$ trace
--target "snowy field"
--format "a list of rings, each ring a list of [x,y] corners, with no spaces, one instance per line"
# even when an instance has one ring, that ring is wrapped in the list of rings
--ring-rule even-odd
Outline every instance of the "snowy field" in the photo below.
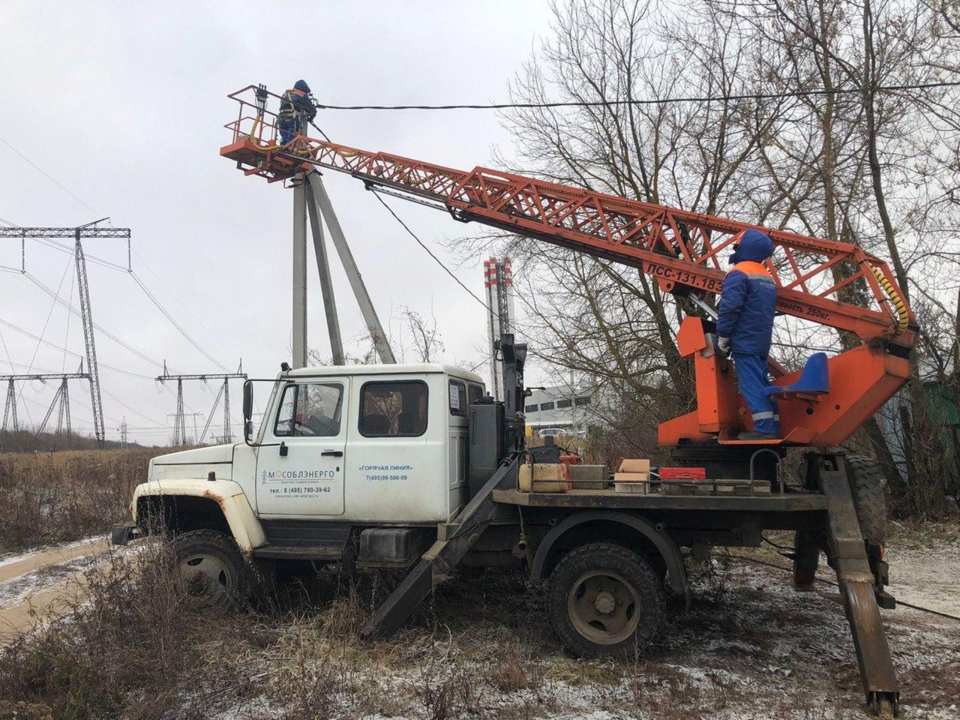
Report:
[[[580,661],[566,654],[551,633],[538,592],[526,588],[520,576],[487,572],[480,578],[446,584],[403,633],[385,642],[360,643],[355,633],[371,602],[362,589],[349,595],[321,581],[308,602],[269,622],[239,618],[250,627],[249,638],[232,639],[207,678],[183,678],[162,717],[187,717],[203,706],[206,715],[224,718],[318,717],[367,718],[630,718],[813,719],[866,717],[852,642],[841,607],[827,595],[834,589],[822,584],[823,594],[794,592],[788,574],[718,553],[710,563],[694,569],[695,600],[688,614],[674,606],[669,627],[650,654],[633,662]],[[960,718],[960,622],[903,607],[883,614],[902,687],[902,718]],[[898,528],[889,551],[893,594],[905,601],[960,616],[960,532],[944,527],[922,533]],[[39,618],[21,611],[36,597],[46,598],[106,563],[101,541],[71,545],[66,559],[57,560],[63,549],[0,559],[0,573],[17,563],[26,570],[15,578],[0,574],[0,618],[8,632],[25,629]],[[762,551],[733,550],[730,554],[788,565],[768,547]],[[10,628],[10,620],[18,618],[25,626]],[[217,622],[237,624],[228,615]]]

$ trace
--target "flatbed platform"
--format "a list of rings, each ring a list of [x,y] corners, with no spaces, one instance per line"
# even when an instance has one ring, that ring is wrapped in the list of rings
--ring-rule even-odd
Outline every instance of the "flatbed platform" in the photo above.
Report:
[[[614,490],[571,490],[565,493],[551,493],[523,492],[511,489],[493,490],[493,502],[529,507],[584,509],[633,509],[765,512],[810,512],[827,510],[827,497],[816,493],[792,493],[756,496],[674,495],[619,493]]]

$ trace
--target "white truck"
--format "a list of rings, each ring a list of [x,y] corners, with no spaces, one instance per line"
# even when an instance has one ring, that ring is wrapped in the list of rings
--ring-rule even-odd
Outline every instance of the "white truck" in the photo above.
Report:
[[[315,367],[286,371],[277,378],[266,405],[257,435],[242,443],[194,449],[156,457],[149,464],[147,481],[135,488],[132,523],[117,530],[118,535],[146,526],[148,517],[159,518],[174,531],[185,573],[195,580],[191,585],[212,603],[229,604],[246,583],[243,560],[338,560],[348,552],[350,539],[359,542],[359,563],[384,567],[408,566],[428,539],[422,528],[433,529],[453,516],[468,500],[468,407],[484,396],[483,381],[474,374],[441,364]]]
[[[526,566],[532,583],[545,585],[546,610],[561,641],[580,657],[642,652],[662,629],[668,592],[691,602],[684,557],[706,557],[711,546],[758,546],[765,529],[797,530],[794,570],[797,585],[811,584],[823,549],[861,611],[849,616],[868,697],[876,707],[874,684],[896,685],[876,602],[893,605],[884,588],[888,571],[880,549],[885,528],[879,475],[871,462],[836,451],[808,451],[802,484],[786,484],[780,469],[784,448],[678,446],[671,451],[673,465],[695,467],[708,481],[691,492],[663,490],[644,494],[616,492],[603,473],[580,490],[537,492],[520,481],[522,465],[532,478],[544,466],[560,478],[559,465],[577,463],[553,445],[525,448],[523,365],[527,347],[506,334],[500,343],[506,399],[500,403],[487,395],[479,376],[440,364],[348,366],[284,370],[275,380],[255,434],[253,380],[244,384],[244,442],[172,453],[151,460],[147,481],[135,488],[131,521],[113,529],[115,545],[162,528],[173,540],[178,567],[190,593],[200,601],[228,608],[252,591],[251,581],[270,580],[277,563],[288,561],[345,562],[363,568],[408,569],[405,579],[372,615],[362,632],[370,637],[395,631],[436,585],[448,579],[457,566],[488,567]],[[749,483],[749,495],[720,493],[729,484]]]

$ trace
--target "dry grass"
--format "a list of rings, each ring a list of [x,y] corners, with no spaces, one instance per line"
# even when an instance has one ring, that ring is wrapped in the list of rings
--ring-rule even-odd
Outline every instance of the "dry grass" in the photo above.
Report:
[[[631,661],[581,661],[566,654],[550,631],[539,594],[525,586],[521,575],[488,571],[481,578],[444,585],[396,637],[371,643],[359,640],[359,628],[391,586],[372,574],[351,585],[331,571],[307,574],[288,586],[269,613],[208,613],[187,609],[170,575],[156,570],[169,567],[169,549],[158,543],[112,556],[90,579],[88,598],[71,606],[68,618],[20,641],[0,655],[0,711],[18,701],[55,718],[350,718],[373,717],[426,720],[552,718],[779,718],[862,718],[855,661],[841,609],[815,596],[798,597],[775,572],[739,563],[715,563],[695,576],[697,603],[689,615],[675,615],[667,634],[648,657]],[[944,693],[929,693],[941,668],[957,668],[960,655],[955,649],[960,630],[940,628],[907,639],[894,637],[908,697],[934,711],[955,701]],[[911,716],[925,716],[914,703]]]
[[[862,718],[856,663],[841,609],[814,595],[799,596],[788,587],[789,576],[723,557],[691,568],[697,596],[690,614],[675,613],[665,636],[647,658],[631,662],[577,660],[563,651],[550,629],[539,592],[527,587],[521,574],[486,571],[481,577],[442,585],[395,638],[371,643],[360,641],[358,629],[399,578],[370,575],[353,584],[328,571],[306,573],[287,583],[269,612],[209,613],[188,609],[168,572],[170,549],[158,543],[111,555],[90,575],[84,600],[66,606],[66,618],[0,652],[0,717],[111,718],[381,718],[452,719],[585,717],[604,718]],[[5,550],[84,537],[125,517],[132,487],[143,477],[151,451],[0,455],[0,542]],[[960,666],[960,630],[950,627],[901,625],[901,615],[891,614],[891,634],[912,717],[950,711],[953,685],[937,677]],[[958,537],[956,527],[921,528],[894,526],[897,544],[935,549]],[[783,564],[772,546],[755,551],[740,549],[732,552]],[[789,546],[790,534],[770,536]]]
[[[52,543],[73,541],[106,531],[116,522],[127,519],[134,486],[145,479],[148,461],[158,453],[156,449],[130,450],[86,450],[49,453],[0,453],[0,554]]]

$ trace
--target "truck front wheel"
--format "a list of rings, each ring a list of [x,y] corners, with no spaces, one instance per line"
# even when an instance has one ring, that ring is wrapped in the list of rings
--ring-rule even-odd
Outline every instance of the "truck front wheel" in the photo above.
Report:
[[[243,559],[233,539],[220,532],[211,530],[196,530],[179,535],[174,538],[174,554],[175,568],[187,594],[195,604],[221,608],[234,607],[246,594],[246,577]]]
[[[611,543],[592,543],[575,548],[562,558],[550,577],[547,593],[547,610],[556,633],[567,648],[580,657],[629,656],[642,653],[659,632],[665,615],[664,588],[651,567],[644,559],[625,547]]]

